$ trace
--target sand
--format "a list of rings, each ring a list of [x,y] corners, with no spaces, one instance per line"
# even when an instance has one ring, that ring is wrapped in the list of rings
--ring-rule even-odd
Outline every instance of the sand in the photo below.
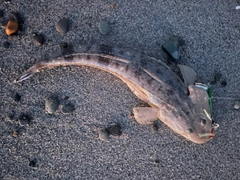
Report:
[[[16,36],[7,37],[3,29],[0,33],[1,44],[6,41],[10,42],[10,48],[4,49],[1,45],[0,79],[0,179],[135,179],[240,179],[240,133],[240,111],[233,108],[234,99],[240,98],[239,92],[240,83],[239,78],[240,56],[239,25],[240,11],[235,9],[240,2],[231,0],[225,1],[210,0],[181,2],[175,0],[129,1],[125,0],[117,1],[82,0],[56,1],[45,0],[17,1],[13,0],[8,3],[0,2],[0,9],[4,10],[4,19],[8,19],[11,11],[19,12],[25,22]],[[223,76],[220,81],[212,86],[213,96],[217,97],[213,101],[213,119],[220,124],[214,139],[203,145],[198,145],[188,141],[175,133],[159,121],[159,130],[155,133],[149,125],[140,125],[130,116],[133,107],[142,104],[122,81],[105,72],[87,67],[58,67],[37,74],[30,79],[18,84],[13,83],[14,79],[34,63],[51,56],[60,49],[60,42],[67,42],[74,47],[80,44],[104,44],[134,51],[139,51],[168,63],[169,59],[160,46],[174,36],[180,37],[186,42],[181,48],[181,59],[179,63],[190,66],[198,72],[198,82],[206,83],[212,81],[216,72],[220,72]],[[72,114],[63,114],[60,109],[53,115],[46,114],[44,110],[44,99],[53,95],[59,97],[61,105],[68,102],[73,104],[76,109]],[[99,141],[98,134],[100,130],[114,124],[120,124],[123,134],[119,137],[112,137],[107,141]],[[55,28],[55,23],[62,18],[68,18],[70,23],[69,31],[64,35],[59,34]],[[112,30],[107,36],[101,35],[97,28],[100,20],[106,20],[111,24]],[[32,33],[38,33],[43,35],[45,40],[43,46],[36,46],[33,41]],[[31,118],[31,124],[20,127],[18,119],[21,114],[28,114]],[[13,96],[18,92],[21,97],[20,102],[15,102]],[[227,80],[227,86],[221,87],[221,80]],[[12,136],[14,129],[20,133],[16,136]],[[115,9],[109,6],[115,2]],[[226,99],[217,99],[222,96]]]

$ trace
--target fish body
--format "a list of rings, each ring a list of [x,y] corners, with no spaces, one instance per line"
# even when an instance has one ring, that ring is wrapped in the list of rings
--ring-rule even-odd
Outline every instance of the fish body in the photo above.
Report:
[[[37,72],[43,69],[58,66],[75,65],[88,66],[100,69],[116,76],[128,85],[128,86],[136,96],[151,106],[151,108],[135,108],[134,115],[138,123],[147,124],[158,118],[169,127],[177,133],[194,142],[200,144],[204,143],[213,137],[214,134],[212,122],[204,112],[204,110],[201,111],[194,101],[189,96],[186,88],[180,78],[174,74],[172,70],[162,62],[151,57],[138,53],[131,53],[120,49],[102,45],[93,45],[91,46],[79,46],[76,51],[76,53],[65,55],[47,61],[43,61],[36,64],[23,73],[23,75],[16,79],[15,82],[20,82],[28,78]]]

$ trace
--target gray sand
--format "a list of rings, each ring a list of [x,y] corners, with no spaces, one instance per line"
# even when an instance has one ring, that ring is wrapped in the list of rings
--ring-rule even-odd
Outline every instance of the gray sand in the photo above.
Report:
[[[11,44],[9,49],[0,48],[1,55],[0,66],[0,138],[0,179],[149,179],[240,179],[240,173],[240,111],[233,109],[234,98],[240,98],[239,87],[240,48],[239,31],[240,10],[234,9],[240,2],[229,0],[225,1],[211,0],[181,2],[176,0],[148,0],[144,1],[134,0],[130,1],[88,0],[51,1],[35,0],[28,1],[12,0],[10,4],[0,2],[0,9],[4,10],[4,18],[8,20],[8,15],[12,10],[20,13],[24,21],[23,28],[16,36],[8,37],[2,29],[0,33],[1,44],[8,40]],[[173,36],[181,37],[186,43],[181,50],[182,56],[180,63],[193,67],[198,72],[198,81],[204,83],[213,80],[215,72],[221,72],[228,85],[223,88],[219,82],[212,87],[214,97],[229,97],[233,99],[214,99],[213,106],[213,117],[220,125],[213,140],[203,145],[193,144],[173,132],[159,121],[159,131],[154,132],[150,126],[137,124],[134,119],[129,118],[133,107],[142,104],[122,81],[107,73],[92,68],[82,67],[60,67],[45,71],[19,84],[13,84],[14,79],[30,66],[44,58],[52,56],[55,52],[60,50],[59,46],[60,42],[67,42],[74,46],[85,43],[90,44],[95,43],[121,47],[133,51],[141,51],[167,63],[168,57],[161,49],[161,45]],[[66,101],[74,104],[76,110],[71,114],[64,114],[59,110],[53,115],[47,115],[44,111],[44,99],[52,95],[58,96],[62,106]],[[109,141],[100,141],[97,134],[101,129],[113,124],[121,124],[123,135],[119,137],[110,137]],[[60,35],[55,29],[55,22],[64,17],[70,19],[70,29],[65,35]],[[111,23],[112,29],[109,35],[104,36],[99,33],[97,28],[98,22],[104,19]],[[20,128],[17,119],[24,112],[33,118],[30,124]],[[45,42],[42,47],[35,46],[31,34],[36,32],[44,35]],[[21,96],[21,100],[17,103],[12,98],[17,91]],[[19,134],[16,138],[11,135],[15,129],[19,130]],[[112,2],[116,3],[115,9],[109,8]],[[67,95],[69,100],[63,100]],[[156,159],[160,163],[154,163]]]

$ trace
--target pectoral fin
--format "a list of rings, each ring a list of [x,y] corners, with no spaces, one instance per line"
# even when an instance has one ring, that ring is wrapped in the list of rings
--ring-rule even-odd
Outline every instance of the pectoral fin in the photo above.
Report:
[[[212,114],[210,112],[210,107],[208,101],[209,98],[208,95],[207,91],[201,88],[197,87],[193,85],[191,85],[188,87],[189,91],[189,96],[192,102],[198,107],[199,111],[200,112],[205,111],[203,110],[207,111],[208,114]]]
[[[138,123],[143,124],[149,124],[154,123],[152,122],[158,119],[158,113],[157,115],[158,110],[157,108],[145,107],[136,107],[134,108],[133,109],[134,117]]]
[[[193,85],[194,84],[196,80],[197,74],[191,67],[183,65],[178,64],[179,67],[184,80],[184,84],[186,85],[187,88],[189,85]]]

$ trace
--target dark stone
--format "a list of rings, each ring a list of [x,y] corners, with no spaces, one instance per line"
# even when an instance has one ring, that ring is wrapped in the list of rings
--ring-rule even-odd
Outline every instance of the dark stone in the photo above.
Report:
[[[226,87],[227,83],[226,79],[225,81],[224,79],[221,83],[222,87]]]
[[[178,38],[173,38],[173,39],[169,41],[162,45],[162,47],[163,51],[169,55],[169,57],[170,57],[175,60],[179,60],[180,58],[180,44]]]
[[[115,125],[108,127],[107,130],[108,131],[110,135],[117,136],[121,136],[122,133],[121,128],[119,125]]]
[[[56,25],[55,26],[57,31],[62,34],[66,34],[68,32],[69,28],[69,23],[68,19],[64,18],[60,20],[56,23]]]
[[[159,164],[160,162],[157,158],[154,162],[155,164]]]
[[[21,126],[29,125],[32,119],[29,115],[25,114],[21,114],[18,119]]]
[[[37,159],[34,159],[29,162],[29,166],[34,167],[38,166],[37,165]]]
[[[220,73],[216,73],[214,77],[215,82],[221,81],[219,80],[222,78],[222,74]]]
[[[3,18],[4,14],[4,11],[2,10],[0,10],[0,18]]]
[[[20,97],[19,93],[16,93],[13,98],[15,102],[19,102],[21,99],[21,95]]]
[[[99,31],[102,35],[106,35],[110,33],[111,29],[111,27],[108,22],[107,22],[103,20],[99,22],[98,27]]]
[[[68,114],[73,112],[75,109],[75,107],[71,104],[69,104],[71,103],[64,105],[62,109],[62,111],[64,114]]]
[[[6,42],[3,43],[3,47],[6,49],[8,49],[10,47],[10,43],[6,41]]]
[[[33,38],[34,42],[37,46],[42,46],[44,42],[44,39],[42,35],[34,34]]]

